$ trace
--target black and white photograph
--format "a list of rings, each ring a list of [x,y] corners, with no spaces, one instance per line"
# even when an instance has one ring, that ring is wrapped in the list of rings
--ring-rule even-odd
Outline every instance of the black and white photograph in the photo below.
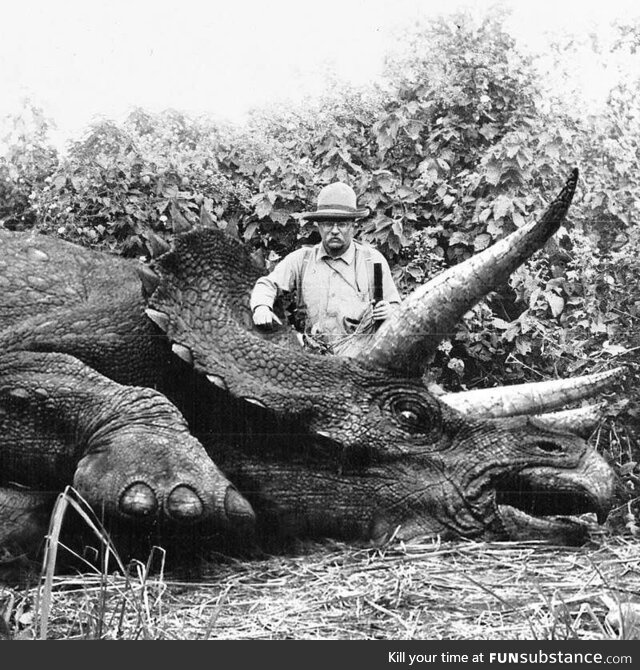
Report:
[[[640,628],[640,10],[636,1],[382,0],[219,1],[28,0],[4,2],[0,34],[0,640],[388,641],[368,667],[563,663],[629,665]],[[467,654],[462,641],[492,643]]]

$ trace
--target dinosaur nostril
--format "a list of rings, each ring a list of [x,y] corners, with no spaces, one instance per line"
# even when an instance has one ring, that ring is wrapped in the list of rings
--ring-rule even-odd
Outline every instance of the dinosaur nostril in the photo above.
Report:
[[[557,442],[546,440],[541,440],[536,443],[537,447],[541,450],[548,453],[559,453],[563,452],[563,447]]]
[[[203,515],[204,508],[203,503],[195,491],[186,485],[178,485],[173,489],[168,498],[166,504],[167,513],[174,519],[183,520],[195,519]]]
[[[124,513],[136,516],[147,516],[154,513],[157,508],[157,500],[153,491],[147,484],[140,482],[136,482],[128,487],[123,493],[120,499],[120,510]]]

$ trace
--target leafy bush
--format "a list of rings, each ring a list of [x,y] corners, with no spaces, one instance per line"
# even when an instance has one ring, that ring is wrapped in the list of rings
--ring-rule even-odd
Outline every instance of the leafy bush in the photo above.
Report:
[[[47,140],[49,124],[41,110],[30,105],[12,121],[0,169],[0,220],[10,228],[36,228],[70,240],[132,256],[150,255],[158,241],[195,225],[218,226],[250,243],[271,265],[303,241],[314,240],[312,226],[300,224],[295,214],[313,207],[318,188],[337,179],[351,183],[374,214],[361,225],[360,237],[380,248],[389,259],[401,291],[408,292],[448,266],[457,263],[540,214],[574,164],[581,168],[580,188],[562,234],[470,314],[434,357],[435,378],[453,388],[578,373],[636,347],[638,304],[631,289],[637,288],[637,234],[632,224],[638,217],[640,199],[638,81],[624,81],[612,90],[606,109],[597,115],[583,114],[576,98],[561,100],[549,91],[533,57],[521,53],[503,27],[503,17],[495,12],[476,22],[464,15],[435,21],[408,31],[398,52],[390,56],[382,84],[361,90],[338,85],[321,99],[297,108],[256,110],[242,129],[171,111],[156,115],[135,109],[124,122],[98,121],[61,156]],[[637,48],[639,28],[630,24],[618,28],[619,39],[608,45],[594,45],[605,57]],[[561,42],[552,48],[556,71],[573,47]]]
[[[322,186],[338,179],[351,183],[373,215],[362,224],[359,237],[379,247],[389,259],[399,287],[404,294],[539,215],[575,164],[581,169],[580,185],[564,229],[544,249],[471,312],[435,353],[430,377],[450,390],[582,374],[622,361],[628,365],[629,376],[618,392],[627,402],[625,417],[635,444],[640,423],[640,405],[635,384],[640,364],[640,233],[634,224],[640,217],[640,81],[634,76],[613,86],[604,110],[588,114],[566,71],[562,99],[550,89],[536,59],[520,52],[504,28],[502,15],[494,13],[477,22],[464,15],[434,21],[407,32],[398,51],[389,58],[383,83],[364,89],[336,86],[322,98],[299,107],[257,110],[243,129],[171,111],[156,115],[135,109],[124,122],[98,121],[61,156],[48,140],[49,122],[42,111],[29,103],[8,123],[0,165],[0,224],[13,229],[35,228],[73,241],[131,256],[150,256],[159,242],[195,225],[220,227],[245,240],[272,265],[301,242],[314,240],[313,226],[300,224],[296,213],[315,207],[315,195]],[[556,78],[584,47],[606,59],[640,53],[640,23],[619,25],[613,42],[582,44],[563,37],[548,53]],[[637,456],[631,450],[615,457],[632,491],[638,489]]]

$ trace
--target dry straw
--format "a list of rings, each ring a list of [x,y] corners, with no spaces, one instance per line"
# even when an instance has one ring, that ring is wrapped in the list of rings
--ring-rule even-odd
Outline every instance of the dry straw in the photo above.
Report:
[[[378,549],[358,548],[337,543],[307,544],[300,556],[271,556],[249,562],[229,558],[203,565],[198,580],[178,580],[175,575],[149,571],[153,558],[145,564],[135,562],[125,568],[110,547],[110,566],[75,576],[55,576],[52,565],[59,517],[55,518],[40,586],[22,591],[0,590],[0,597],[16,608],[6,620],[14,636],[32,638],[167,639],[416,639],[638,639],[638,604],[640,600],[640,543],[635,539],[601,536],[592,546],[575,549],[544,546],[536,543],[439,543],[425,540]]]

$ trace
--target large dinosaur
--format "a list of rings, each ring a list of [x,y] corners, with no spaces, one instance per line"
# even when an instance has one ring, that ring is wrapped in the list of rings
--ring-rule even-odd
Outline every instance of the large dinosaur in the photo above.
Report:
[[[253,523],[262,534],[377,539],[425,534],[485,538],[543,538],[559,542],[583,542],[587,526],[571,516],[592,511],[603,522],[612,503],[615,475],[604,459],[574,433],[584,421],[585,410],[545,413],[592,394],[619,373],[612,371],[566,382],[491,390],[492,395],[456,394],[435,399],[420,379],[427,356],[461,316],[546,242],[564,219],[578,179],[576,171],[539,221],[526,226],[476,256],[446,272],[405,300],[399,312],[373,335],[335,356],[317,356],[301,349],[296,338],[286,327],[264,334],[253,329],[248,303],[249,290],[260,273],[240,243],[215,229],[193,231],[175,238],[174,248],[146,266],[34,234],[0,233],[0,486],[0,545],[23,547],[41,536],[53,493],[72,483],[92,506],[109,517],[211,528],[232,528]]]

